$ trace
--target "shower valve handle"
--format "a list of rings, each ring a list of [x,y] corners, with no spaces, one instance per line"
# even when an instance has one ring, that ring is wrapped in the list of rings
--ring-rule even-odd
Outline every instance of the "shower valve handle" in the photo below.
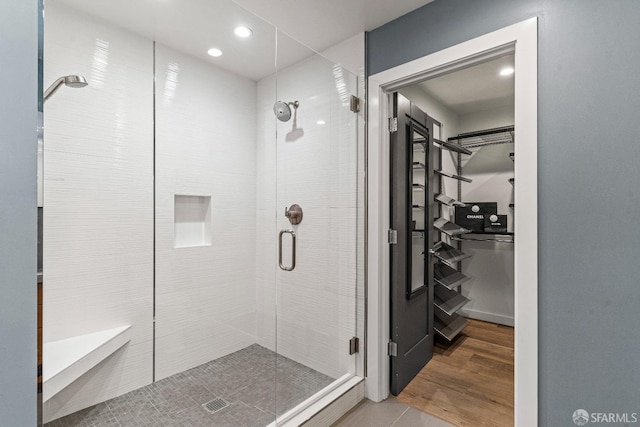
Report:
[[[301,207],[297,204],[292,204],[289,208],[285,207],[285,217],[287,217],[292,225],[296,225],[300,223],[302,220],[303,216],[303,212]]]

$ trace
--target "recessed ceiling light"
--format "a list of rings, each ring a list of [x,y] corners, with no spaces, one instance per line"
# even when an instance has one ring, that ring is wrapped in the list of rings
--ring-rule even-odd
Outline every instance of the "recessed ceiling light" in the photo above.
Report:
[[[216,48],[212,48],[207,51],[207,52],[210,56],[217,57],[221,56],[222,55],[222,51],[220,49]]]
[[[252,31],[249,27],[239,26],[235,28],[234,32],[238,37],[245,38],[249,37],[252,35]]]
[[[319,125],[324,125],[327,123],[323,120],[318,120],[316,123]]]
[[[499,74],[502,76],[508,76],[514,73],[514,68],[509,66],[510,67],[506,67],[500,70]]]

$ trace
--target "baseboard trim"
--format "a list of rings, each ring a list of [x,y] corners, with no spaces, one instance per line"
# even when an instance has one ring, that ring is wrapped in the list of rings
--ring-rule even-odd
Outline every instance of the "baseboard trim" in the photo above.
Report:
[[[498,314],[485,312],[476,310],[466,309],[461,309],[458,313],[465,317],[478,320],[490,322],[513,327],[515,324],[514,317],[506,316]]]

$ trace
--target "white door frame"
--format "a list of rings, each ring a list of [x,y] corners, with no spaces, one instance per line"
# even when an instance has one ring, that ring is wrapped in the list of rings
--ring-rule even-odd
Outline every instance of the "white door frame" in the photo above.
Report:
[[[515,426],[537,426],[538,414],[538,302],[537,163],[537,17],[518,23],[376,74],[368,78],[368,214],[368,287],[368,338],[367,342],[368,374],[366,381],[366,396],[373,401],[381,401],[389,395],[389,360],[387,354],[387,344],[389,340],[389,249],[387,241],[387,231],[389,227],[389,136],[387,127],[389,94],[400,87],[464,67],[515,48],[515,128],[517,132],[515,172],[514,231],[516,237],[514,247],[515,385]]]

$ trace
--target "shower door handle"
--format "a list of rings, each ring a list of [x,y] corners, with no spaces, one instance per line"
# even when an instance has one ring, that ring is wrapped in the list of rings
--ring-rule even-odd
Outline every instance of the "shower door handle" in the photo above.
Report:
[[[287,271],[294,271],[296,264],[296,233],[292,230],[281,230],[279,233],[279,266],[282,270]],[[292,238],[292,253],[291,266],[288,267],[283,264],[283,251],[282,247],[283,237],[284,234],[290,234]]]

